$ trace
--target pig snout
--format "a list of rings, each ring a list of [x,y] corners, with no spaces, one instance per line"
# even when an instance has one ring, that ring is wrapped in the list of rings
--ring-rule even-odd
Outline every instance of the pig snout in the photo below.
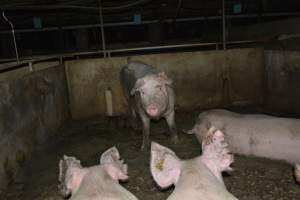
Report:
[[[147,105],[146,111],[149,116],[153,117],[157,117],[159,115],[159,111],[157,106],[152,104],[148,106]]]

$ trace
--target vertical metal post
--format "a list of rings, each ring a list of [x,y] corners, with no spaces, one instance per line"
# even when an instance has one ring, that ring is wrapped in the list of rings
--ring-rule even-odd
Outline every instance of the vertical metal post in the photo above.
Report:
[[[225,0],[222,0],[222,37],[223,49],[226,50],[226,23],[225,8]]]
[[[103,20],[102,5],[101,0],[99,0],[99,15],[100,21],[101,37],[102,43],[103,55],[105,59],[106,57],[106,50],[105,41],[104,26]]]
[[[10,22],[6,16],[5,17],[5,13],[4,11],[2,13],[4,19],[6,19],[4,20],[8,22],[11,27],[12,34],[13,38],[14,45],[16,57],[17,62],[19,62],[19,57],[17,45],[16,40],[14,27],[11,21]]]

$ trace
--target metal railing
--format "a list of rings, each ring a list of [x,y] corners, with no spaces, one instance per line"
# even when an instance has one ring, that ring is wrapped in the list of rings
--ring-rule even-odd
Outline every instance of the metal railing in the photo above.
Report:
[[[41,56],[29,56],[19,57],[19,62],[14,58],[4,59],[0,59],[0,72],[11,71],[8,69],[14,69],[19,66],[24,67],[34,64],[34,63],[45,62],[53,60],[59,60],[61,64],[63,60],[67,58],[77,58],[81,56],[92,55],[99,55],[99,57],[104,57],[104,52],[108,58],[114,56],[114,54],[123,53],[128,53],[153,51],[166,50],[179,50],[183,48],[206,47],[211,47],[216,50],[219,50],[222,46],[222,42],[214,42],[212,43],[200,43],[188,44],[168,45],[160,46],[138,47],[134,48],[114,49],[106,49],[105,51],[101,50],[85,52],[78,52],[59,54],[53,54]],[[267,42],[264,40],[246,40],[244,41],[237,41],[227,42],[227,46],[234,45],[244,45],[251,44]]]

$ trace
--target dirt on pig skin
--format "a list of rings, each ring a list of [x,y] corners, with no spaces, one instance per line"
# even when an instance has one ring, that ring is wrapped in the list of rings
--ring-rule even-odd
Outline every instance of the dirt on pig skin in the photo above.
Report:
[[[58,193],[57,182],[58,184],[58,164],[59,160],[63,155],[74,156],[81,160],[82,166],[89,166],[98,164],[101,153],[107,149],[115,145],[118,149],[121,157],[128,165],[128,171],[129,177],[128,181],[121,184],[141,200],[164,200],[169,196],[173,189],[172,187],[162,191],[157,187],[151,176],[149,166],[150,156],[149,151],[145,152],[140,152],[140,147],[142,140],[142,135],[141,130],[133,130],[129,127],[125,127],[121,118],[115,118],[112,120],[102,117],[97,117],[79,121],[71,121],[65,124],[56,134],[58,139],[49,141],[47,147],[37,151],[32,157],[32,160],[27,162],[27,167],[17,178],[16,182],[10,185],[8,190],[1,192],[0,199],[5,200],[64,200]],[[281,161],[274,161],[262,158],[240,156],[236,154],[233,166],[235,170],[229,174],[224,174],[224,181],[229,191],[240,200],[300,200],[300,185],[296,183],[293,174],[293,166]],[[165,120],[161,120],[157,122],[152,121],[150,139],[173,149],[180,158],[185,159],[192,158],[200,154],[201,150],[195,136],[179,133],[180,142],[174,145],[170,140],[169,132]],[[187,113],[181,112],[176,115],[178,130],[187,129],[192,127],[199,112]],[[277,147],[280,148],[289,148],[287,147]]]

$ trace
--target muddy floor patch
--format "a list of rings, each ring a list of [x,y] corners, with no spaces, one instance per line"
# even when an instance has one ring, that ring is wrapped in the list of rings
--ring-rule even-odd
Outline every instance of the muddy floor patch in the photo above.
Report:
[[[162,191],[156,186],[151,176],[149,169],[149,161],[150,157],[149,152],[139,152],[142,136],[139,130],[135,131],[121,123],[115,119],[112,121],[99,117],[93,119],[78,121],[73,121],[66,124],[58,133],[59,137],[57,141],[43,150],[38,151],[27,165],[26,169],[10,187],[0,199],[7,200],[63,200],[57,192],[58,174],[58,161],[63,155],[76,156],[81,161],[84,166],[94,165],[99,163],[99,158],[102,152],[112,146],[116,146],[118,148],[122,158],[128,163],[130,180],[121,184],[136,195],[139,199],[146,200],[163,200],[172,192],[173,188]],[[235,170],[230,174],[226,174],[224,178],[228,190],[241,200],[300,200],[300,185],[296,184],[294,179],[292,166],[283,162],[259,158],[242,156],[236,155],[234,166]],[[170,142],[170,139],[165,121],[152,122],[151,127],[151,139],[168,147],[174,150],[180,158],[184,159],[191,158],[201,153],[200,146],[194,136],[180,133],[180,143],[175,145]],[[191,128],[198,113],[181,113],[177,115],[178,126],[179,130]]]

